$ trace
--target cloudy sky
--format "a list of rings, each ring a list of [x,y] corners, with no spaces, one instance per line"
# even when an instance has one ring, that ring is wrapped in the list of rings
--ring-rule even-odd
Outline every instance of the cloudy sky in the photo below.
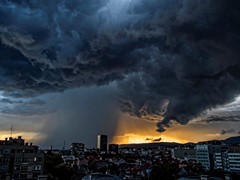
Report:
[[[45,147],[52,145],[56,147],[62,147],[65,140],[68,146],[71,142],[83,142],[89,147],[95,147],[97,134],[108,134],[111,142],[120,143],[145,142],[161,138],[162,141],[193,142],[212,139],[223,139],[227,137],[239,135],[240,107],[240,1],[236,0],[107,0],[53,0],[49,1],[31,0],[0,0],[0,137],[3,138],[10,135],[10,126],[14,126],[13,136],[22,135],[28,140]]]

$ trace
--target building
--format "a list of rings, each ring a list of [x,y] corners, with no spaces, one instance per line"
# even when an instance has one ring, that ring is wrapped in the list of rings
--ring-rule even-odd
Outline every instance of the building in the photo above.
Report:
[[[220,169],[224,171],[233,172],[240,172],[240,153],[228,152],[224,152],[222,153],[215,153],[214,156],[214,168],[216,169]]]
[[[240,153],[234,153],[228,152],[230,153],[225,153],[227,154],[226,159],[227,159],[227,163],[226,164],[228,165],[228,169],[227,170],[231,172],[240,172]]]
[[[79,157],[84,155],[84,149],[85,147],[83,143],[72,143],[71,148],[71,154],[76,157]]]
[[[233,145],[229,147],[229,151],[231,152],[240,153],[240,145]]]
[[[1,140],[0,143],[0,179],[37,179],[39,175],[43,175],[44,155],[41,151],[40,153],[38,146],[35,146],[31,144],[33,143],[28,144],[27,142],[26,145],[20,135],[18,138],[14,138],[10,137],[9,139]]]
[[[71,155],[62,155],[62,159],[64,162],[64,164],[71,166],[74,164],[75,164],[76,159],[75,156]]]
[[[215,154],[219,154],[219,153],[221,154],[228,151],[229,147],[221,142],[217,141],[210,141],[213,143],[209,145],[209,153],[210,159],[211,169],[215,168],[215,166],[219,166],[220,164],[217,163],[216,165],[215,160]]]
[[[213,156],[215,153],[221,153],[225,152],[229,150],[229,146],[224,144],[212,144],[208,147],[210,148],[210,152]]]
[[[222,169],[222,171],[224,166],[223,165],[222,153],[215,153],[214,156],[214,169]]]
[[[197,160],[208,170],[215,168],[215,158],[214,160],[215,153],[220,153],[220,154],[228,151],[229,150],[229,146],[225,144],[224,145],[221,141],[213,140],[215,141],[204,142],[206,143],[201,143],[196,146],[196,150]],[[217,166],[220,165],[219,163]]]
[[[108,149],[107,150],[108,146],[108,139],[107,135],[98,135],[97,138],[97,150],[98,148],[101,152],[102,151],[106,152]]]
[[[209,146],[210,145],[203,144],[199,144],[197,145],[196,146],[196,157],[197,161],[201,163],[203,167],[207,170],[210,170],[211,166],[210,161]]]
[[[193,159],[191,160],[196,160],[196,150],[193,148],[174,148],[176,149],[171,149],[171,152],[172,158],[179,159],[184,159],[188,160]]]

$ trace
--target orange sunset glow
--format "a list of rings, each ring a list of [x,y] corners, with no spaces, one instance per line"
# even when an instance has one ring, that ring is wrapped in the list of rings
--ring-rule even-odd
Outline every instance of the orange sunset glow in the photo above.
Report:
[[[176,142],[183,143],[187,142],[187,140],[181,139],[176,136],[172,135],[168,135],[168,133],[164,133],[160,134],[160,133],[156,131],[156,124],[153,122],[147,121],[143,119],[140,119],[132,117],[126,114],[124,114],[119,122],[117,130],[112,140],[112,143],[120,144],[139,143],[147,143],[152,142],[153,139],[157,139],[161,138],[161,142]]]
[[[142,143],[151,143],[155,139],[161,138],[161,142],[176,142],[180,143],[195,142],[203,141],[207,140],[227,138],[229,135],[221,136],[218,129],[214,130],[211,126],[218,126],[215,124],[194,124],[194,123],[187,125],[176,125],[173,127],[162,133],[157,132],[156,122],[147,121],[147,120],[134,117],[124,114],[119,122],[117,130],[113,138],[112,139],[111,143],[121,144]],[[209,131],[209,129],[210,128],[213,130]]]
[[[10,131],[1,131],[0,134],[0,139],[2,139],[3,141],[3,139],[11,137],[16,138],[19,136],[22,136],[25,140],[26,142],[30,142],[37,143],[43,139],[44,139],[44,135],[41,134],[37,132],[24,132],[20,131],[16,132],[13,132],[11,136],[11,134]]]

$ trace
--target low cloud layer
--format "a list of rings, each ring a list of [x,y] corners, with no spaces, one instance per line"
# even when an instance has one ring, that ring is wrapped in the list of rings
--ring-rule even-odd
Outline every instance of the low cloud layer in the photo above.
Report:
[[[121,92],[119,96],[120,107],[122,111],[150,120],[157,121],[158,131],[162,132],[176,122],[181,124],[185,124],[205,111],[230,102],[239,95],[240,89],[240,50],[240,23],[240,2],[236,0],[151,0],[147,1],[141,0],[124,0],[120,1],[112,0],[71,0],[33,1],[1,0],[0,5],[0,86],[5,96],[24,97],[31,97],[52,92],[62,91],[76,87],[106,85],[112,82],[116,83]],[[8,99],[1,99],[7,103]]]
[[[234,134],[235,132],[235,130],[234,129],[230,129],[224,130],[224,128],[221,132],[221,135],[230,134]]]
[[[163,139],[162,138],[158,138],[154,139],[155,138],[146,138],[146,141],[155,142],[159,142]]]

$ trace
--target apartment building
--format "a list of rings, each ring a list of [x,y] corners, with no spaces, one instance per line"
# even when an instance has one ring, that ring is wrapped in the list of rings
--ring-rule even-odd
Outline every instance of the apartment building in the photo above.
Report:
[[[40,153],[38,146],[32,145],[32,143],[29,144],[24,142],[25,140],[21,138],[21,136],[17,137],[19,138],[13,138],[11,137],[0,141],[0,179],[13,179],[17,180],[24,179],[37,179],[39,175],[43,175],[44,155],[41,151]]]
[[[222,169],[223,171],[234,172],[240,172],[240,153],[229,152],[225,152],[223,153],[215,153],[214,156],[214,168],[217,169]]]

